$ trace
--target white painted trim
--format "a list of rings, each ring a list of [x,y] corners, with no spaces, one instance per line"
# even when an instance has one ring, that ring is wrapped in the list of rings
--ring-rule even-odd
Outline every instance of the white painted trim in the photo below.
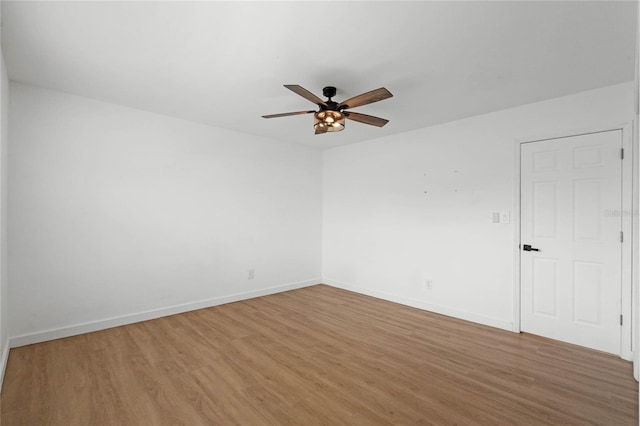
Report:
[[[322,281],[319,278],[241,293],[181,304],[122,316],[64,327],[51,329],[23,335],[11,337],[8,345],[12,348],[88,333],[139,322],[215,306],[283,292],[319,284]]]
[[[633,275],[635,261],[633,248],[635,240],[633,223],[637,210],[635,210],[637,198],[634,194],[633,190],[635,186],[633,181],[635,150],[633,139],[633,124],[627,124],[622,129],[622,145],[625,151],[625,158],[622,163],[622,229],[625,237],[623,241],[622,254],[621,311],[624,318],[624,322],[621,329],[621,350],[620,357],[629,361],[633,361],[633,352],[632,348],[633,338],[633,317],[632,313],[634,280]]]
[[[633,261],[632,266],[633,269],[632,274],[633,278],[632,287],[632,335],[633,357],[633,375],[636,380],[640,382],[640,351],[638,347],[638,327],[640,327],[640,322],[638,318],[639,309],[638,282],[638,265],[640,264],[638,246],[638,241],[640,238],[638,232],[638,215],[634,215],[632,224],[633,228],[633,236],[634,240],[632,257]],[[640,195],[638,184],[638,159],[640,155],[638,151],[639,145],[639,135],[640,91],[640,25],[637,25],[636,38],[636,49],[634,81],[635,91],[634,98],[633,144],[635,149],[633,159],[633,181],[634,209],[637,209],[639,204],[638,200]],[[637,8],[636,23],[640,22],[640,8]],[[640,402],[637,409],[640,415]],[[639,403],[640,401],[640,391],[639,393]]]
[[[602,125],[594,127],[550,133],[522,138],[514,139],[515,151],[514,183],[516,192],[514,209],[516,212],[514,221],[516,241],[514,251],[515,262],[514,293],[514,332],[521,332],[520,319],[521,315],[520,272],[520,219],[521,181],[520,177],[521,169],[521,144],[526,143],[612,131],[622,131],[622,145],[625,150],[625,158],[630,159],[628,163],[623,162],[622,171],[622,210],[630,208],[631,215],[622,218],[622,229],[626,237],[623,243],[623,251],[621,301],[627,298],[626,303],[621,303],[621,312],[627,320],[621,331],[621,337],[620,358],[630,361],[634,358],[631,346],[633,339],[632,323],[636,320],[632,317],[633,295],[636,288],[637,290],[635,272],[638,265],[634,249],[638,242],[634,232],[634,228],[637,224],[637,215],[638,197],[635,192],[634,177],[637,172],[637,158],[638,153],[633,140],[632,129],[634,125],[632,121],[621,124]],[[631,167],[625,166],[630,163]]]
[[[513,330],[513,325],[511,322],[484,316],[469,312],[443,306],[426,303],[422,301],[392,294],[368,289],[352,284],[330,279],[323,279],[323,283],[331,286],[385,300],[439,314],[464,320],[509,331]]]
[[[2,349],[2,352],[0,362],[0,391],[1,393],[4,378],[8,361],[9,354],[10,350],[10,345],[8,340],[4,345]]]
[[[514,146],[514,198],[514,206],[513,225],[514,239],[513,243],[514,269],[513,314],[513,327],[512,332],[521,333],[521,316],[520,312],[521,296],[520,276],[521,272],[521,258],[520,254],[521,234],[521,149],[522,141],[516,140]]]
[[[548,140],[566,138],[564,137],[578,136],[596,133],[599,133],[617,130],[621,130],[632,124],[629,120],[628,122],[605,123],[598,125],[581,128],[571,129],[564,131],[557,131],[541,133],[524,137],[515,138],[515,142],[518,146],[523,143],[543,141]]]
[[[631,226],[632,230],[631,234],[632,238],[631,247],[631,277],[632,281],[631,294],[631,313],[630,322],[632,338],[632,354],[634,377],[638,382],[639,378],[638,345],[637,339],[639,322],[638,319],[638,293],[640,277],[639,270],[640,263],[639,248],[640,242],[638,230],[639,229],[640,193],[640,189],[638,185],[640,151],[638,133],[638,122],[637,118],[633,121],[632,130],[632,183],[631,187],[632,197],[632,208],[634,213],[632,216]]]

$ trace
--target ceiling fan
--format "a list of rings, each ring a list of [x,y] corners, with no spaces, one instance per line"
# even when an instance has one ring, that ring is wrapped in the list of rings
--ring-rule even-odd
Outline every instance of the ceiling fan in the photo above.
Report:
[[[389,120],[365,114],[349,111],[348,110],[352,108],[376,102],[389,98],[393,96],[386,88],[381,88],[367,92],[338,103],[331,100],[336,94],[336,88],[332,86],[323,87],[323,95],[329,99],[324,101],[309,91],[298,85],[285,85],[283,86],[315,104],[319,107],[318,111],[311,110],[267,115],[261,116],[264,118],[272,118],[313,113],[315,134],[321,134],[329,132],[335,132],[343,130],[345,126],[345,119],[348,119],[375,126],[381,127],[388,123]]]

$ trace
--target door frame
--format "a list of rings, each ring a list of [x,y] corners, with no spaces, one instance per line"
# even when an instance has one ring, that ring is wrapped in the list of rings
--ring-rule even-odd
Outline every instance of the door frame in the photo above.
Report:
[[[622,134],[622,144],[625,154],[622,164],[622,230],[624,234],[624,239],[621,245],[622,253],[621,312],[624,318],[621,328],[620,357],[631,362],[633,358],[633,325],[636,321],[633,314],[633,297],[638,291],[638,256],[633,254],[638,253],[638,242],[633,231],[638,229],[638,197],[636,185],[638,169],[638,149],[633,135],[634,124],[633,121],[622,124],[604,125],[585,129],[564,131],[514,139],[514,211],[513,230],[515,235],[513,248],[514,258],[514,289],[513,312],[513,332],[521,333],[521,269],[520,260],[521,228],[521,144],[596,133],[620,130]]]

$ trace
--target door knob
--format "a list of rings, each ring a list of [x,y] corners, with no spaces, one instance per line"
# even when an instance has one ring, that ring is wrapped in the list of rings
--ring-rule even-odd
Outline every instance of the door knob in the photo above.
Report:
[[[530,245],[527,244],[523,245],[523,250],[526,251],[535,251],[539,252],[540,250],[538,248],[534,248]]]

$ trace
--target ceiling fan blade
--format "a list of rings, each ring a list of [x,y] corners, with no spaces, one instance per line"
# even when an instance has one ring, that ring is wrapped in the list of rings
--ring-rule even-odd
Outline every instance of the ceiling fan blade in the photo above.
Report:
[[[338,109],[342,109],[353,108],[364,105],[380,101],[389,98],[393,96],[386,88],[379,88],[351,98],[347,100],[342,102],[338,105]]]
[[[266,118],[272,118],[288,116],[299,115],[313,113],[317,112],[315,111],[299,111],[297,112],[293,112],[274,114],[268,115],[264,115],[261,117]]]
[[[326,106],[326,102],[309,91],[298,85],[285,85],[283,86],[310,101],[315,104],[318,105]]]
[[[369,115],[360,113],[353,112],[349,112],[345,111],[344,114],[346,118],[352,120],[371,125],[379,127],[382,127],[389,122],[389,120]]]

